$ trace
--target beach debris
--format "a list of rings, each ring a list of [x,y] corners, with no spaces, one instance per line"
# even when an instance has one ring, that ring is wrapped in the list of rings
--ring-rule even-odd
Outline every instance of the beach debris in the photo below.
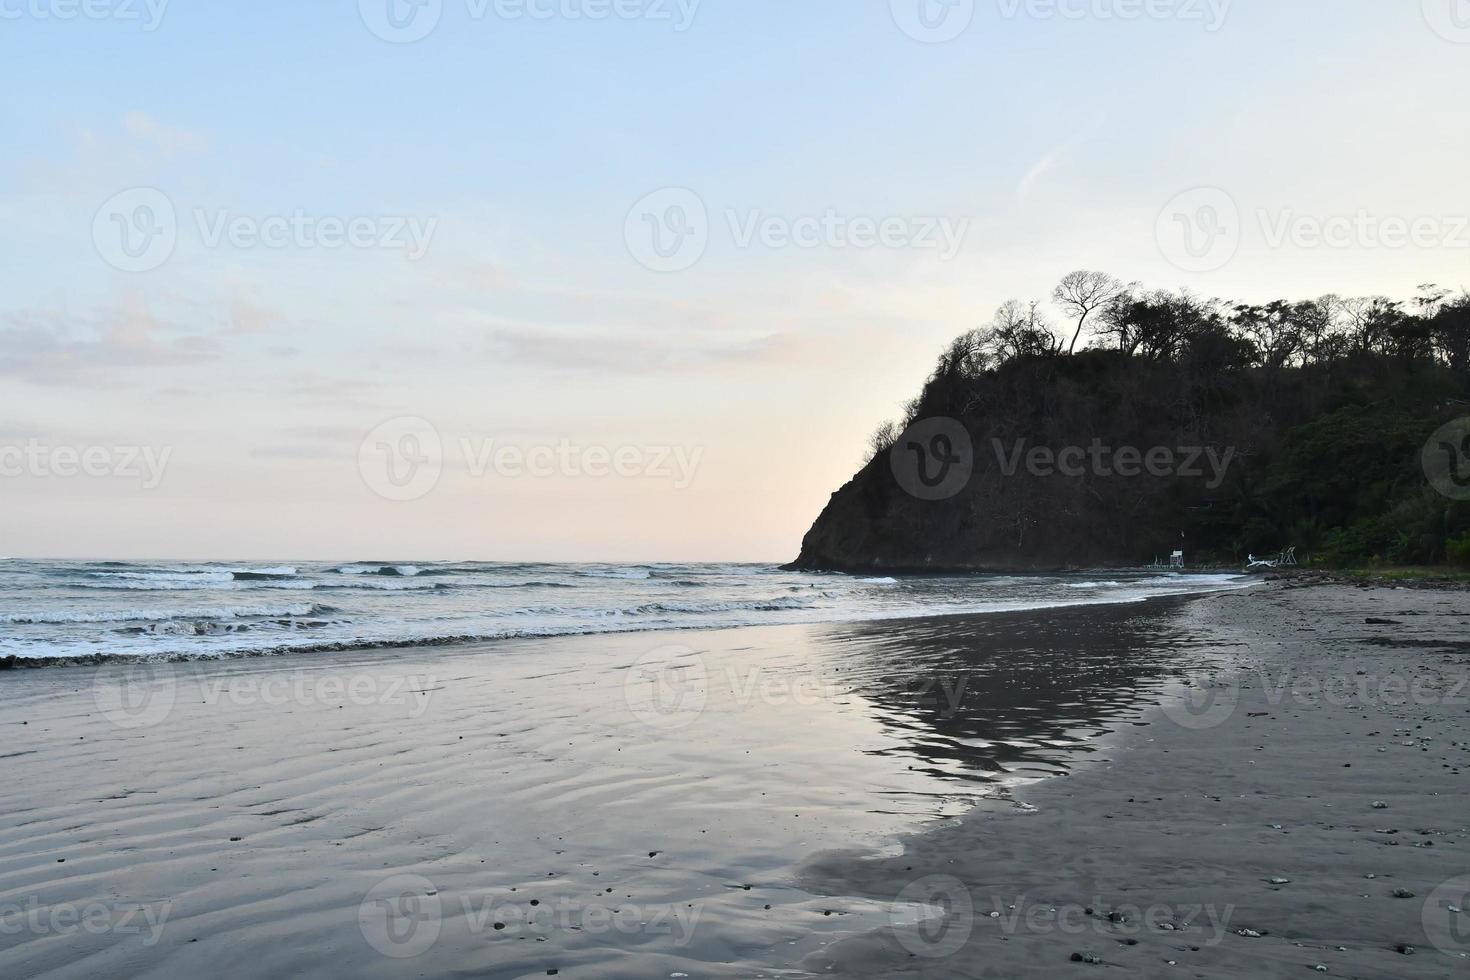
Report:
[[[1103,960],[1098,954],[1087,952],[1074,952],[1070,958],[1070,962],[1079,962],[1094,965],[1098,965],[1102,964]]]
[[[1328,967],[1324,964],[1319,963],[1313,966],[1313,970],[1317,972],[1328,972]]]
[[[1411,945],[1403,943],[1399,943],[1393,947],[1395,951],[1403,955],[1413,955],[1416,951],[1415,947]]]
[[[1379,800],[1373,802],[1370,806],[1374,809],[1388,809],[1389,805],[1387,802]]]
[[[1273,885],[1282,885],[1291,883],[1291,879],[1280,877],[1271,877],[1264,879],[1266,882]]]
[[[1234,931],[1237,935],[1246,938],[1260,938],[1267,933],[1249,928],[1241,928]]]
[[[1415,897],[1415,893],[1410,890],[1403,888],[1395,888],[1391,893],[1393,897],[1403,899],[1411,898]]]

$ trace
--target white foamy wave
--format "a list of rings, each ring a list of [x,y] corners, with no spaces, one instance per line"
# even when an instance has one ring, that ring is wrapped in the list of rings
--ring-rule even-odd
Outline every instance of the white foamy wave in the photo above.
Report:
[[[23,613],[0,614],[0,622],[18,625],[45,625],[90,624],[184,620],[215,621],[248,618],[287,618],[320,615],[331,611],[331,607],[315,604],[303,604],[292,606],[246,606],[219,608],[193,609],[168,608],[71,612]]]
[[[579,570],[578,574],[586,577],[631,580],[646,580],[652,578],[652,571],[642,568],[626,568],[622,569]]]
[[[891,577],[880,577],[876,578],[865,578],[857,580],[863,584],[881,584],[885,585],[892,584],[898,584],[898,580]]]
[[[366,564],[358,563],[339,567],[334,570],[339,574],[348,575],[377,575],[410,577],[420,575],[422,570],[419,566],[408,564]]]
[[[309,587],[329,590],[424,591],[440,590],[448,587],[440,583],[388,576],[390,577],[356,577],[345,581],[325,582],[311,582]]]
[[[631,611],[637,615],[645,615],[662,613],[685,614],[717,613],[739,611],[767,611],[771,612],[815,608],[813,603],[792,597],[778,597],[768,599],[701,602],[654,602],[637,607]]]

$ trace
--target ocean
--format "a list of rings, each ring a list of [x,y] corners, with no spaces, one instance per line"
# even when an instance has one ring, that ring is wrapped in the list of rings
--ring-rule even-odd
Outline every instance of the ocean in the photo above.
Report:
[[[1052,575],[889,577],[789,572],[771,564],[602,564],[366,561],[342,562],[190,562],[0,560],[0,657],[31,659],[87,657],[215,657],[479,642],[527,637],[808,623],[829,623],[1012,611],[1135,601],[1160,596],[1241,588],[1247,580],[1239,575],[1117,572]]]

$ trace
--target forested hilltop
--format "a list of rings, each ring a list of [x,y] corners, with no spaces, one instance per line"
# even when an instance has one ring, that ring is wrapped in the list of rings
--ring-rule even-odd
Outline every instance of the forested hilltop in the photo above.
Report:
[[[837,570],[1006,570],[1147,564],[1181,549],[1190,564],[1238,564],[1291,547],[1317,565],[1470,563],[1470,296],[1424,285],[1413,299],[1323,297],[1312,301],[1245,304],[1124,284],[1102,273],[1076,272],[1063,279],[1050,301],[1067,319],[1053,326],[1044,303],[1006,302],[988,326],[965,333],[950,344],[902,421],[883,425],[873,437],[871,459],[830,501],[805,538],[795,568]]]

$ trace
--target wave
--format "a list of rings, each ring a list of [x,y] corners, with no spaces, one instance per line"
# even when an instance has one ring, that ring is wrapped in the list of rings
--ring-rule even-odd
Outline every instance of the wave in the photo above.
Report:
[[[454,586],[444,583],[438,583],[400,577],[370,577],[350,579],[343,581],[315,581],[307,583],[310,588],[324,590],[361,590],[395,592],[440,591],[450,590]]]
[[[340,567],[335,569],[337,573],[345,575],[377,575],[395,577],[411,577],[423,574],[423,570],[414,565],[395,564],[357,563]]]
[[[701,602],[677,602],[657,601],[629,607],[582,607],[544,606],[526,607],[510,610],[508,614],[515,616],[567,617],[591,619],[669,615],[697,615],[745,611],[760,612],[775,612],[816,609],[820,608],[813,602],[793,597],[774,597],[769,599]],[[828,598],[830,594],[822,593],[819,597]]]
[[[493,583],[476,583],[475,588],[502,589],[528,589],[537,588],[560,589],[575,589],[579,586],[568,583],[541,581],[529,581],[525,582]]]
[[[685,614],[698,614],[739,611],[753,611],[772,612],[816,608],[814,603],[791,597],[777,597],[768,599],[679,603],[675,602],[655,602],[642,605],[632,610],[634,615],[646,615],[662,613]]]
[[[17,625],[52,625],[171,621],[175,620],[220,621],[250,618],[290,618],[325,615],[337,611],[333,606],[313,603],[290,606],[245,606],[198,610],[166,609],[106,610],[94,612],[59,612],[0,614],[0,622]]]

